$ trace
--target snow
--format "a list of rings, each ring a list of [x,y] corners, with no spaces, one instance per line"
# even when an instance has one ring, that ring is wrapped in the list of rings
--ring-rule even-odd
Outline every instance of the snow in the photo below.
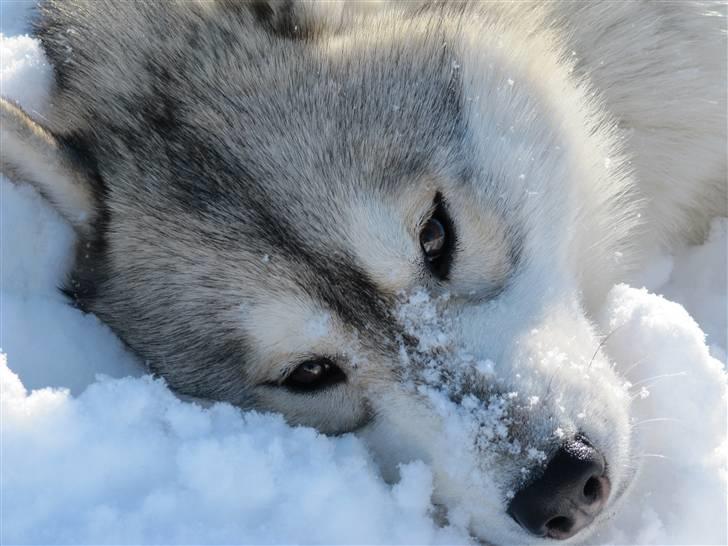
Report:
[[[411,543],[462,543],[462,535],[453,530],[438,529],[427,515],[432,478],[426,466],[415,461],[403,468],[401,481],[392,488],[380,480],[362,443],[352,434],[334,441],[305,428],[289,428],[279,416],[239,412],[228,405],[218,404],[206,409],[177,399],[161,382],[149,378],[99,379],[77,398],[62,390],[43,389],[28,393],[2,360],[3,412],[3,543],[300,543]]]
[[[633,413],[646,458],[638,481],[626,506],[620,511],[616,527],[604,535],[613,543],[626,544],[726,544],[726,458],[728,454],[726,439],[726,392],[725,363],[711,357],[700,328],[682,306],[641,289],[620,285],[612,290],[603,317],[604,329],[615,332],[606,343],[608,354],[618,362],[631,363],[628,377],[635,393]],[[725,284],[717,299],[725,299]],[[725,219],[721,223],[724,235]],[[722,250],[726,249],[724,236]]]
[[[0,179],[0,412],[0,543],[344,543],[459,544],[471,541],[454,516],[452,526],[440,527],[431,503],[432,475],[426,464],[415,461],[402,466],[398,483],[385,483],[362,441],[353,434],[331,439],[306,428],[287,426],[280,416],[240,411],[226,404],[208,405],[177,399],[160,380],[152,380],[111,331],[96,318],[71,308],[57,289],[71,264],[73,232],[31,188]],[[643,277],[649,289],[615,286],[599,319],[605,332],[615,330],[605,345],[611,357],[626,365],[634,396],[635,423],[645,456],[637,482],[607,527],[590,540],[597,544],[726,544],[726,493],[728,442],[726,438],[726,259],[728,220],[718,219],[706,244],[656,261]],[[22,34],[30,2],[0,2],[0,92],[42,116],[47,100],[51,74],[36,41]],[[475,367],[484,374],[493,373],[493,362],[482,361]],[[325,322],[312,324],[312,334],[326,328]],[[426,300],[410,301],[429,313]],[[429,343],[442,343],[433,330]]]
[[[0,38],[0,46],[2,50],[2,62],[0,68],[0,85],[3,91],[3,96],[12,97],[22,102],[26,110],[33,113],[42,113],[44,107],[48,100],[51,77],[50,67],[42,54],[39,42],[26,35],[8,37],[3,33]],[[1,28],[5,28],[8,15],[4,12],[8,9],[4,3],[0,5]]]

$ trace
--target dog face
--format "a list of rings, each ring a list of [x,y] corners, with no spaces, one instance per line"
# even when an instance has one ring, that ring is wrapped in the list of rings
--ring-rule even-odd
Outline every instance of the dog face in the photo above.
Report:
[[[600,340],[587,316],[619,266],[612,259],[627,230],[627,175],[605,164],[604,157],[620,163],[607,123],[592,110],[578,86],[569,84],[568,67],[546,60],[538,70],[503,46],[508,33],[482,38],[483,21],[471,28],[464,19],[445,12],[415,14],[399,20],[373,16],[328,32],[286,22],[286,33],[305,33],[305,41],[281,34],[280,13],[270,8],[221,5],[213,9],[234,10],[238,21],[203,5],[162,10],[153,17],[133,12],[140,27],[137,48],[121,56],[113,42],[80,72],[58,60],[59,40],[50,24],[41,36],[58,69],[58,145],[88,169],[91,226],[80,243],[76,272],[68,288],[82,307],[99,315],[178,392],[281,413],[292,423],[312,426],[332,435],[358,430],[378,457],[385,473],[394,479],[398,463],[419,457],[432,465],[436,480],[435,500],[482,540],[515,544],[541,536],[564,539],[593,526],[629,485],[631,452],[627,389],[600,348]],[[194,25],[208,29],[193,51],[184,39],[147,44],[145,25],[166,23],[179,25],[181,36]],[[103,59],[129,58],[113,70],[138,74],[136,82],[112,80]],[[57,6],[45,15],[52,20],[67,18]]]

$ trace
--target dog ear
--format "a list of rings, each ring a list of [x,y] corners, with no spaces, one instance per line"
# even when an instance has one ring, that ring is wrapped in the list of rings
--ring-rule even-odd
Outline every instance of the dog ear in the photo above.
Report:
[[[89,231],[97,212],[93,189],[93,176],[74,157],[69,147],[62,144],[46,129],[32,119],[20,107],[5,99],[0,98],[0,172],[11,180],[28,182],[66,218],[77,231],[84,233]]]

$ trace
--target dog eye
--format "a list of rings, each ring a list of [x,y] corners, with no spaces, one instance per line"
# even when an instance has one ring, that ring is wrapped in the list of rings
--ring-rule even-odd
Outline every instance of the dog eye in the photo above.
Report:
[[[346,377],[343,371],[334,363],[326,359],[315,359],[306,361],[298,365],[286,378],[283,382],[283,386],[293,391],[300,392],[310,392],[322,389],[345,381]]]
[[[436,259],[440,256],[441,252],[445,245],[446,239],[446,234],[445,229],[441,222],[435,218],[430,218],[425,225],[420,234],[420,243],[427,259],[432,260]]]
[[[452,260],[452,255],[454,247],[454,233],[453,224],[448,214],[441,194],[437,193],[434,200],[434,210],[431,217],[426,221],[421,230],[419,236],[420,245],[424,255],[426,264],[432,274],[441,280],[447,280]]]

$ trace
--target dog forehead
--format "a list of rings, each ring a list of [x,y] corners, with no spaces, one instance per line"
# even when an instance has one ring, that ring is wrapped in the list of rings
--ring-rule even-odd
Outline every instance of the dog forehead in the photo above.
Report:
[[[345,322],[367,326],[388,324],[386,293],[412,274],[413,251],[419,251],[407,229],[414,225],[415,210],[426,211],[428,172],[454,176],[466,166],[461,146],[465,131],[461,117],[459,76],[452,66],[451,53],[435,35],[422,35],[421,44],[399,42],[393,32],[384,34],[379,44],[360,32],[345,42],[332,41],[315,44],[273,44],[269,66],[230,74],[215,93],[189,93],[172,113],[181,119],[165,126],[164,152],[157,162],[175,181],[162,190],[195,219],[195,229],[223,239],[245,251],[256,264],[252,276],[272,271],[338,314]],[[271,263],[258,271],[262,257],[272,257]],[[414,196],[408,204],[399,197],[407,191]],[[288,59],[287,63],[275,63],[277,56]],[[390,285],[387,276],[397,276]]]
[[[451,48],[436,32],[405,37],[392,25],[380,24],[375,29],[348,32],[342,35],[324,36],[313,42],[274,40],[266,52],[265,61],[248,62],[247,44],[230,45],[221,54],[231,58],[227,72],[211,69],[215,82],[211,87],[209,79],[180,81],[180,108],[176,113],[233,153],[252,170],[272,170],[288,189],[292,180],[300,187],[314,186],[321,181],[329,187],[387,183],[398,178],[402,172],[423,168],[439,150],[462,138],[464,127],[461,120],[462,98],[459,65]],[[166,84],[150,88],[170,90]]]

